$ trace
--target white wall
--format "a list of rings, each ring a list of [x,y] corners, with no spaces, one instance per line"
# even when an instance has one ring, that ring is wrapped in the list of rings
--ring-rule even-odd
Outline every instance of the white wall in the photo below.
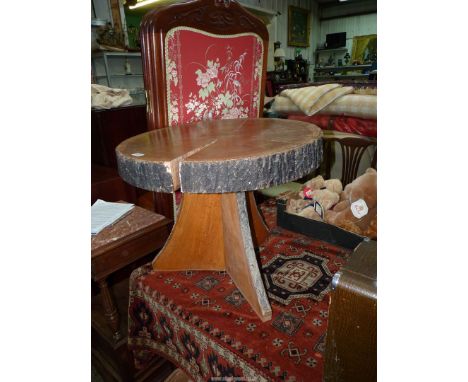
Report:
[[[322,46],[326,39],[326,35],[330,33],[346,32],[347,36],[346,47],[351,55],[352,49],[353,37],[357,36],[373,34],[377,34],[377,13],[372,14],[369,14],[357,16],[344,17],[322,21],[321,24],[319,37],[319,41]]]
[[[110,22],[112,22],[112,17],[110,9],[110,5],[108,0],[92,0],[92,4],[94,8],[96,14],[96,18]]]
[[[285,49],[286,59],[293,59],[295,47],[291,47],[287,46],[288,8],[291,5],[311,10],[311,25],[310,48],[301,48],[303,57],[311,63],[309,74],[312,79],[315,62],[315,50],[318,46],[322,46],[326,39],[326,33],[347,32],[347,45],[348,51],[351,55],[352,49],[353,37],[362,35],[377,34],[377,13],[373,13],[356,16],[343,17],[320,21],[319,18],[318,4],[313,0],[240,0],[241,3],[281,13],[280,15],[275,17],[268,31],[276,30],[270,39],[281,42],[281,46]],[[325,10],[323,16],[327,13],[328,17],[337,12],[335,8],[343,9],[342,4],[341,7],[330,8]],[[350,3],[348,7],[348,12],[360,10],[356,8],[360,3],[356,5]],[[363,2],[362,5],[368,7],[365,10],[375,7],[374,1],[370,1],[369,4]],[[269,57],[269,71],[272,67]],[[327,59],[327,56],[322,56],[322,59]],[[272,41],[270,41],[270,47],[272,47]]]
[[[279,16],[276,16],[276,34],[273,38],[273,41],[281,41],[281,47],[284,48],[286,55],[285,59],[293,59],[295,47],[290,47],[287,45],[288,35],[287,29],[288,25],[288,7],[291,5],[310,10],[311,27],[310,46],[309,48],[300,48],[302,53],[303,58],[308,60],[311,62],[310,73],[312,76],[312,69],[314,66],[314,52],[318,42],[320,30],[320,24],[317,3],[313,0],[240,0],[241,3],[258,7],[281,13]]]

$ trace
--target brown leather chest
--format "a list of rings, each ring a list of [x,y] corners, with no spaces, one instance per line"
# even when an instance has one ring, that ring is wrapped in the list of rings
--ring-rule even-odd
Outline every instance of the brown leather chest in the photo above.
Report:
[[[377,341],[377,243],[373,241],[363,241],[356,249],[346,266],[336,274],[333,280],[333,290],[331,294],[329,317],[329,325],[327,333],[324,381],[342,381],[349,382],[356,381],[363,382],[377,380],[377,353],[376,349]]]

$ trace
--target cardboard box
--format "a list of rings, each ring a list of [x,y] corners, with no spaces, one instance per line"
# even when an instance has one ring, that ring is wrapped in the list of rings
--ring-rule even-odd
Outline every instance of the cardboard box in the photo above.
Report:
[[[347,248],[352,250],[360,243],[364,240],[364,237],[345,230],[336,226],[319,221],[314,220],[286,212],[286,204],[289,199],[301,199],[297,193],[288,193],[277,199],[277,224],[278,226],[294,232],[300,233],[315,239],[322,240],[332,244]]]

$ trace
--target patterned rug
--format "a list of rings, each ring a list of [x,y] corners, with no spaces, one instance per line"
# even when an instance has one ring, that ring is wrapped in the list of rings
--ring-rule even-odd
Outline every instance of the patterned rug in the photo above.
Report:
[[[155,353],[168,358],[196,381],[220,380],[230,377],[234,380],[271,381],[321,381],[323,373],[323,355],[327,323],[329,299],[328,292],[332,276],[347,260],[350,251],[275,227],[276,209],[273,201],[262,204],[262,212],[271,230],[271,235],[259,252],[263,275],[273,312],[272,320],[264,323],[260,321],[226,273],[205,271],[165,272],[153,271],[149,265],[137,269],[132,275],[130,286],[129,321],[129,344],[134,354],[137,367],[143,367]]]

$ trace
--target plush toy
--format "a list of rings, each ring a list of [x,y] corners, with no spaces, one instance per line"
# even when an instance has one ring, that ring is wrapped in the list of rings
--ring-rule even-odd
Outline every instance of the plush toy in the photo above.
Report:
[[[343,187],[341,181],[337,179],[324,180],[322,176],[320,175],[307,182],[306,181],[303,191],[304,195],[299,195],[304,197],[312,198],[319,202],[325,210],[327,210],[334,206],[339,200],[339,195],[342,191]]]
[[[336,193],[339,194],[343,191],[343,187],[341,181],[338,179],[330,179],[324,181],[324,185],[326,188],[328,190]]]
[[[314,178],[308,181],[304,184],[304,186],[309,188],[312,190],[317,190],[323,188],[321,187],[325,187],[325,182],[324,178],[320,175],[319,175]]]
[[[319,215],[313,206],[308,206],[298,213],[299,216],[305,217],[309,219],[320,221],[323,221],[322,217]]]
[[[286,211],[290,213],[297,214],[299,214],[306,206],[310,204],[310,200],[298,199],[289,199],[286,206]]]
[[[295,214],[315,220],[324,221],[314,206],[310,206],[314,200],[320,204],[323,212],[327,211],[340,201],[340,194],[343,188],[340,180],[336,179],[326,180],[320,175],[305,183],[303,188],[299,193],[299,197],[302,199],[290,199],[286,207],[287,212]]]
[[[369,167],[365,173],[346,186],[340,197],[340,201],[331,209],[326,212],[325,217],[325,221],[330,224],[333,224],[346,230],[374,239],[377,237],[377,171]]]
[[[311,200],[305,199],[289,199],[286,205],[286,212],[290,213],[305,217],[314,220],[323,221],[322,217],[316,212],[314,207],[311,204]]]
[[[310,193],[310,196],[316,201],[320,203],[322,207],[325,211],[329,209],[335,205],[339,201],[340,197],[338,193],[330,191],[331,190],[325,189],[321,189],[319,190],[315,190]]]
[[[320,175],[308,181],[304,185],[304,189],[298,194],[302,198],[307,197],[306,193],[303,191],[308,189],[312,191],[316,190],[325,189],[340,194],[343,189],[341,181],[338,179],[323,180],[325,179]]]

